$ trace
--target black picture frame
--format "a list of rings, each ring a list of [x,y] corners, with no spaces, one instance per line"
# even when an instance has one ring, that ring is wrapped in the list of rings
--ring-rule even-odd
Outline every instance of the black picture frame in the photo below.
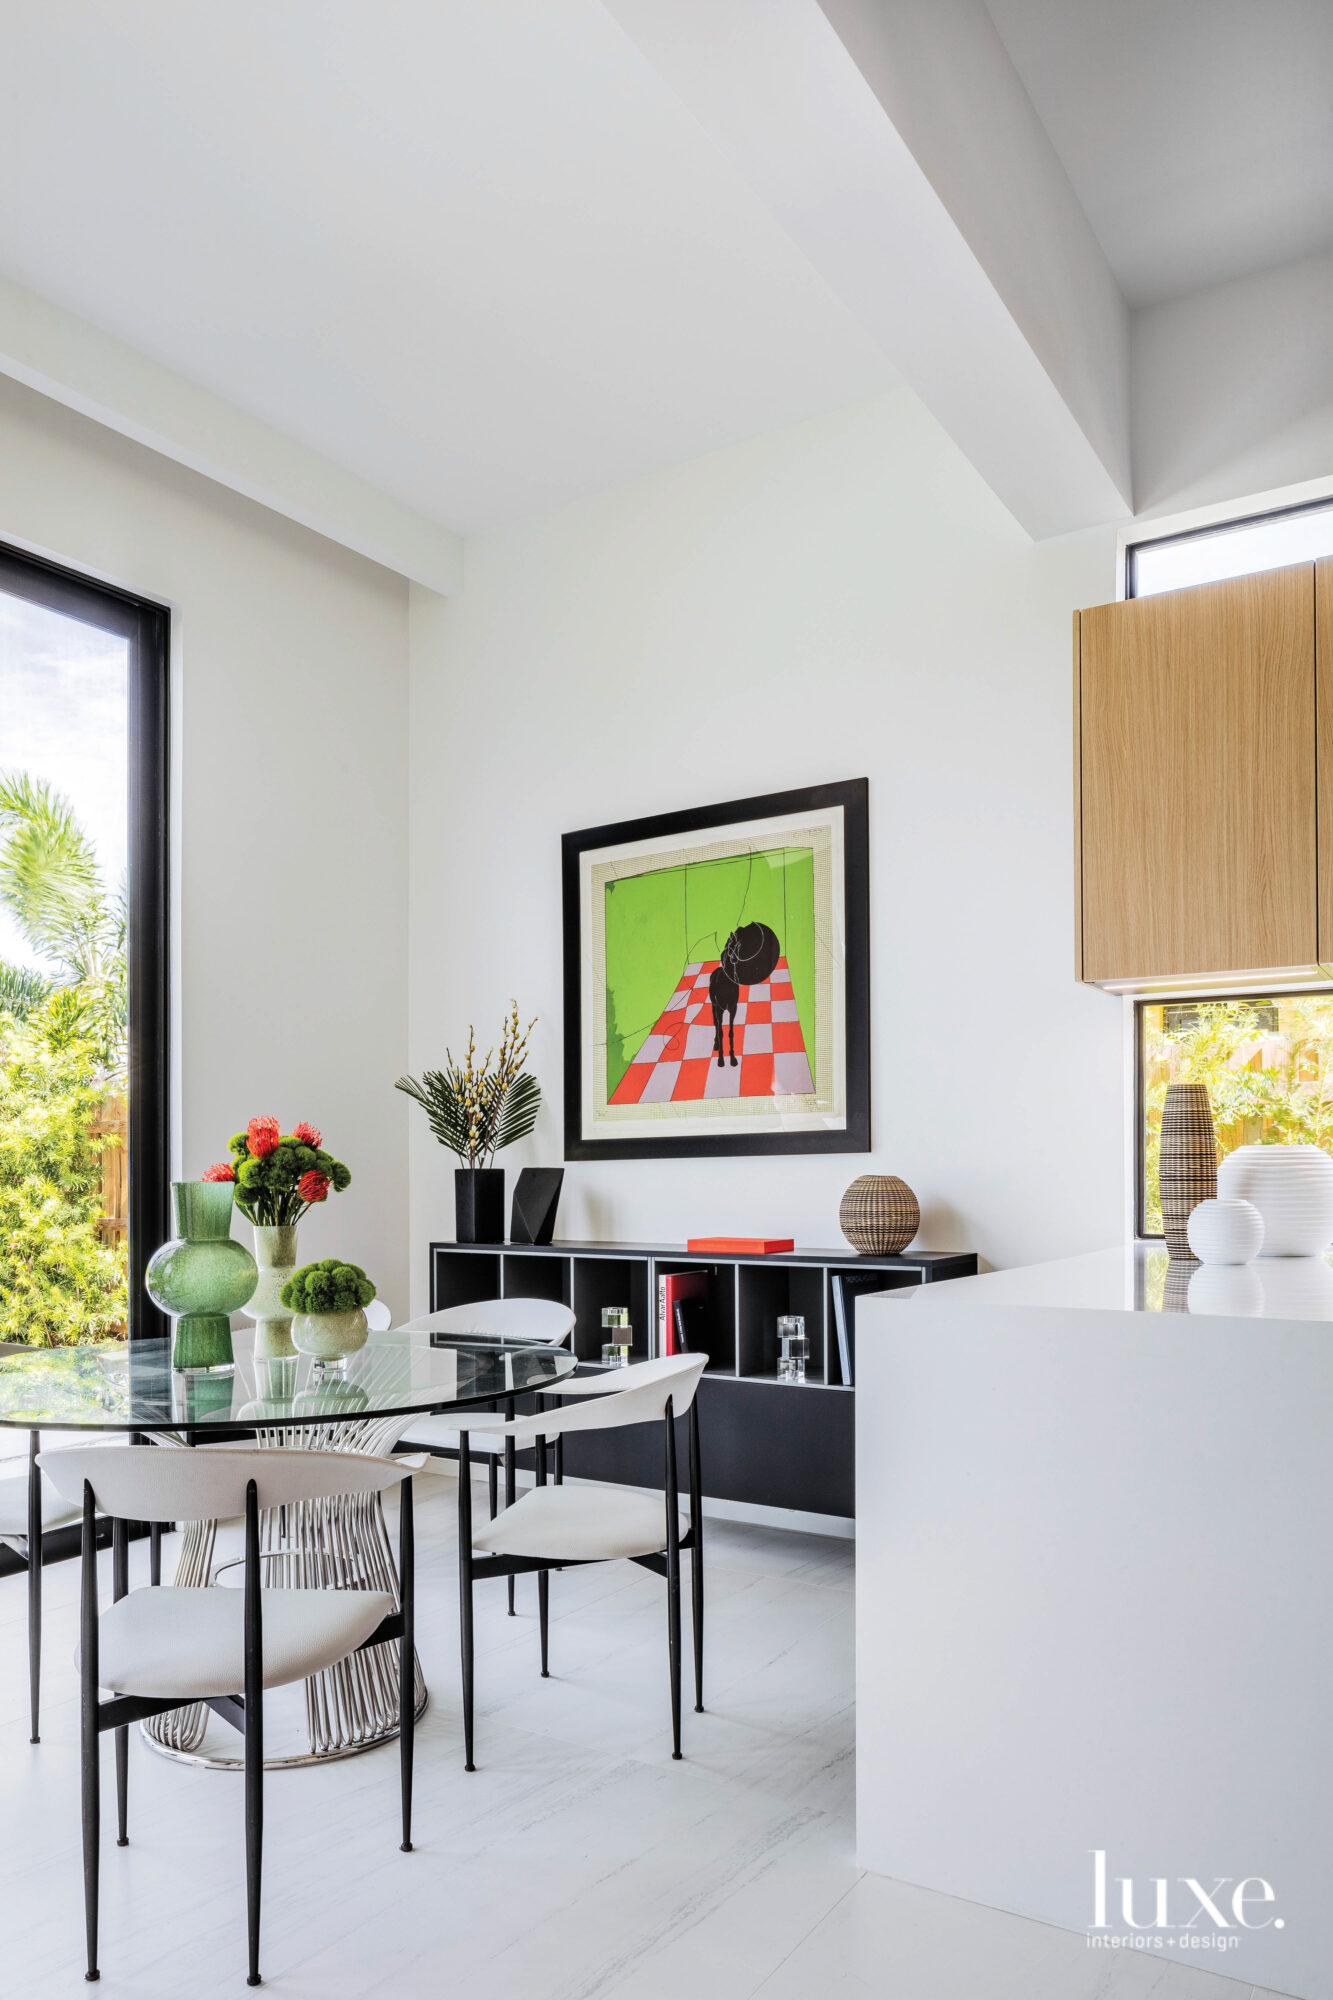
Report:
[[[653,1159],[868,1152],[871,1148],[868,779],[856,778],[588,828],[562,836],[565,1160]],[[582,1128],[583,1076],[582,971],[583,947],[580,899],[580,860],[585,852],[635,841],[667,839],[784,815],[839,809],[843,817],[845,1123],[841,1129],[710,1135],[697,1132],[650,1138],[585,1138]]]
[[[44,606],[60,614],[124,637],[128,643],[128,933],[127,944],[129,1121],[127,1134],[129,1291],[129,1339],[166,1336],[171,1324],[146,1294],[143,1279],[151,1254],[171,1236],[170,1155],[169,827],[168,806],[170,615],[166,607],[0,542],[0,591]]]

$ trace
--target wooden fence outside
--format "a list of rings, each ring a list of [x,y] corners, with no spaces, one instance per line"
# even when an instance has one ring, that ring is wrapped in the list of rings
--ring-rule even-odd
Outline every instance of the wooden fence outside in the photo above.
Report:
[[[123,1094],[103,1099],[95,1122],[91,1129],[93,1136],[101,1141],[101,1212],[98,1224],[99,1236],[110,1246],[123,1245],[128,1237],[127,1166],[128,1104]]]

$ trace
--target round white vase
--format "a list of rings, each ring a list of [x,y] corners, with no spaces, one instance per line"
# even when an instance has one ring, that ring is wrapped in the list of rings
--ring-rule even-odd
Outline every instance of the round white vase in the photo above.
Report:
[[[1249,1199],[1208,1199],[1196,1205],[1188,1217],[1187,1234],[1190,1251],[1204,1264],[1234,1266],[1246,1264],[1259,1254],[1264,1241],[1265,1224],[1259,1211]]]
[[[1262,1279],[1252,1264],[1201,1263],[1190,1276],[1188,1286],[1188,1306],[1191,1314],[1239,1317],[1261,1316],[1265,1308],[1265,1293]]]
[[[322,1313],[297,1313],[291,1321],[291,1339],[298,1350],[320,1360],[338,1360],[358,1351],[365,1345],[368,1335],[368,1325],[364,1310],[359,1307],[345,1311]]]
[[[1245,1145],[1227,1156],[1218,1167],[1218,1196],[1224,1200],[1248,1200],[1259,1212],[1264,1226],[1263,1258],[1317,1256],[1333,1241],[1333,1159],[1318,1146],[1280,1145]]]

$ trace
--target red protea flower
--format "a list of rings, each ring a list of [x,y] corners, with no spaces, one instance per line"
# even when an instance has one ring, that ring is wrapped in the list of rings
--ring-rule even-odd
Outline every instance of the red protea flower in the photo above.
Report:
[[[201,1179],[205,1182],[221,1182],[228,1183],[235,1182],[236,1178],[235,1171],[230,1163],[224,1162],[209,1166],[203,1173]]]
[[[318,1149],[321,1144],[321,1131],[307,1122],[303,1121],[295,1126],[293,1137],[302,1144],[313,1149]]]
[[[268,1115],[250,1119],[247,1128],[247,1144],[249,1153],[254,1157],[263,1159],[276,1150],[280,1139],[280,1128],[277,1119]]]
[[[308,1204],[318,1203],[327,1198],[330,1184],[328,1177],[312,1168],[302,1175],[297,1185],[297,1193]]]

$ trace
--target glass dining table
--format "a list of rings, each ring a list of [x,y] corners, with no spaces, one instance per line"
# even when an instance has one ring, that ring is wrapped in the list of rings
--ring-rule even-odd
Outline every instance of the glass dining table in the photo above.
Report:
[[[176,1448],[229,1439],[274,1447],[390,1452],[422,1412],[511,1411],[515,1397],[539,1392],[572,1373],[577,1363],[568,1350],[403,1328],[372,1334],[361,1351],[334,1365],[302,1356],[274,1361],[254,1357],[252,1328],[235,1333],[233,1370],[174,1371],[170,1339],[146,1339],[112,1345],[20,1350],[0,1355],[0,1426],[29,1430],[33,1525],[39,1526],[37,1434],[61,1430],[87,1441],[122,1434]],[[378,1494],[345,1496],[272,1511],[260,1523],[267,1586],[387,1590],[398,1603],[398,1576]],[[305,1683],[305,1748],[265,1760],[274,1767],[321,1762],[372,1748],[397,1734],[397,1640],[353,1654]],[[144,1737],[161,1753],[212,1768],[240,1769],[241,1759],[205,1745],[209,1708],[196,1704],[141,1723]],[[174,1583],[188,1588],[210,1585],[236,1564],[216,1564],[218,1522],[184,1523]],[[425,1708],[428,1693],[417,1663],[417,1713]],[[159,1581],[159,1548],[154,1537],[152,1579]]]

